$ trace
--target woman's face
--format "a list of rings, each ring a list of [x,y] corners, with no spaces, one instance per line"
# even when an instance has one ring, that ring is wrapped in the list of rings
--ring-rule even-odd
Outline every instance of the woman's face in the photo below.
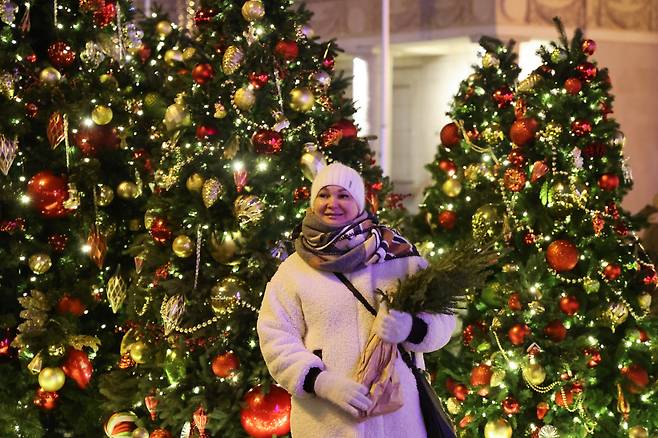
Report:
[[[318,193],[311,206],[313,211],[320,219],[324,223],[331,226],[343,226],[348,224],[354,220],[359,214],[359,207],[357,203],[348,191],[339,186],[330,185],[322,188]]]

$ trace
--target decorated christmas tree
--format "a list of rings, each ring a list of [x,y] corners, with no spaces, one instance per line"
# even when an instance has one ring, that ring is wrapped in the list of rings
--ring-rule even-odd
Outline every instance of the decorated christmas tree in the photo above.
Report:
[[[107,300],[118,300],[125,291],[125,283],[120,276],[133,260],[124,252],[140,225],[144,209],[144,183],[149,173],[149,164],[142,153],[143,143],[135,143],[135,129],[142,115],[138,91],[143,84],[139,61],[131,55],[140,47],[141,32],[131,21],[133,10],[130,1],[95,1],[16,2],[3,1],[0,28],[0,64],[2,117],[0,123],[0,297],[3,303],[0,313],[2,374],[5,378],[0,395],[0,436],[101,436],[103,416],[95,374],[112,365],[113,355],[121,338],[112,331],[115,317]]]
[[[542,65],[515,87],[509,82],[515,114],[510,126],[500,114],[502,108],[490,114],[491,123],[502,127],[502,141],[495,146],[485,137],[462,136],[436,158],[459,163],[454,171],[462,185],[475,185],[490,195],[480,198],[465,190],[451,197],[456,210],[465,212],[450,231],[446,226],[436,237],[439,248],[470,232],[475,239],[495,238],[506,250],[485,290],[473,292],[463,317],[463,329],[453,349],[437,353],[436,383],[457,423],[460,436],[510,437],[514,436],[551,437],[615,436],[646,437],[657,430],[654,392],[656,350],[653,339],[658,327],[648,311],[656,285],[656,272],[629,225],[629,215],[618,205],[633,183],[623,157],[623,134],[610,114],[613,100],[608,72],[590,59],[597,45],[577,31],[570,42],[558,21],[560,40],[540,50]],[[469,106],[463,87],[450,114],[457,126],[479,116],[480,106]],[[481,170],[472,182],[462,164],[479,161]],[[437,171],[437,183],[443,188],[445,177]],[[433,208],[429,196],[426,209]]]
[[[355,109],[344,95],[347,81],[333,71],[338,49],[332,41],[321,41],[307,24],[311,14],[303,7],[292,9],[293,1],[219,1],[202,1],[194,19],[194,42],[183,44],[168,53],[177,70],[191,72],[192,85],[178,88],[175,98],[168,101],[161,129],[164,135],[155,174],[155,186],[144,218],[148,231],[137,238],[130,250],[135,265],[117,329],[124,336],[115,353],[119,365],[102,376],[102,391],[115,424],[131,417],[130,410],[142,418],[153,436],[206,436],[218,433],[226,437],[287,435],[289,428],[289,394],[272,382],[257,345],[256,318],[266,283],[289,252],[294,231],[307,209],[311,182],[318,169],[334,159],[357,168],[366,178],[370,208],[376,211],[387,184],[373,165],[370,149],[350,119]]]

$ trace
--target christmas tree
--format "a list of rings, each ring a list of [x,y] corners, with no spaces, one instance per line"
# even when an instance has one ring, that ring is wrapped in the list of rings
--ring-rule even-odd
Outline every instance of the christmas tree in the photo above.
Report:
[[[610,115],[613,97],[607,69],[599,68],[591,58],[597,45],[577,31],[569,42],[558,20],[561,39],[540,50],[542,65],[515,87],[509,82],[515,113],[510,125],[499,110],[489,114],[490,122],[502,126],[503,139],[494,147],[486,137],[463,136],[436,158],[460,163],[481,162],[474,182],[466,173],[470,165],[453,170],[461,183],[492,195],[480,198],[467,191],[452,196],[452,204],[465,213],[450,231],[446,226],[436,238],[439,245],[456,240],[450,233],[466,235],[470,226],[473,238],[487,240],[490,236],[506,248],[487,287],[474,292],[467,305],[457,353],[444,350],[437,354],[437,385],[455,418],[462,436],[508,437],[515,436],[549,437],[618,436],[645,437],[656,430],[654,385],[656,351],[653,340],[658,327],[648,311],[656,285],[656,272],[629,225],[629,215],[618,204],[633,184],[623,158],[623,135]],[[476,116],[481,107],[470,106],[462,89],[450,114],[458,126]],[[438,172],[437,185],[446,179]]]
[[[353,103],[344,97],[347,81],[333,71],[338,49],[333,41],[320,41],[307,24],[311,14],[303,7],[292,9],[293,1],[202,1],[195,15],[195,42],[175,48],[175,68],[191,72],[192,85],[178,88],[175,98],[168,101],[161,129],[164,133],[155,176],[155,185],[145,216],[148,232],[138,237],[129,251],[136,261],[118,329],[124,337],[115,354],[120,364],[101,378],[108,411],[123,413],[132,409],[156,436],[220,434],[225,437],[286,435],[289,430],[289,394],[272,382],[257,345],[256,321],[264,286],[291,249],[292,233],[307,209],[311,181],[320,167],[334,160],[356,167],[366,178],[370,208],[376,210],[387,185],[372,161],[371,152],[350,118],[354,112]]]
[[[89,1],[23,2],[19,5],[10,0],[3,2],[0,29],[0,76],[2,80],[0,134],[0,298],[4,304],[0,313],[2,370],[5,379],[0,394],[0,436],[101,436],[103,420],[96,375],[113,357],[103,351],[115,351],[121,338],[113,333],[114,309],[125,293],[125,283],[121,278],[122,269],[133,262],[124,252],[138,227],[144,208],[142,176],[148,176],[148,166],[134,140],[134,127],[140,117],[138,93],[142,77],[132,53],[140,46],[141,31],[130,21],[134,13],[130,1]]]

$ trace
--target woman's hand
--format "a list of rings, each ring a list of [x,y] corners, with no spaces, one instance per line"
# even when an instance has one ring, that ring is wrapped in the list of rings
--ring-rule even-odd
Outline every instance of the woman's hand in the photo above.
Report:
[[[360,417],[360,411],[366,411],[372,406],[372,402],[367,395],[369,391],[365,386],[351,379],[334,372],[328,371],[323,371],[317,376],[314,387],[316,395],[331,402],[355,417]]]
[[[373,325],[374,332],[384,341],[389,343],[396,344],[405,341],[411,332],[413,319],[411,314],[394,310],[389,310],[386,301],[382,301]]]

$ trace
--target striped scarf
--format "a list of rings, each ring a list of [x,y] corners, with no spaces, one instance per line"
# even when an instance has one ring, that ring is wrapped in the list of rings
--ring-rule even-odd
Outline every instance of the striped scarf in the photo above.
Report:
[[[338,272],[351,272],[372,264],[381,263],[387,260],[419,255],[417,249],[408,241],[395,231],[378,223],[377,218],[364,212],[350,224],[338,228],[329,226],[323,223],[318,216],[308,209],[301,228],[301,233],[295,241],[295,249],[304,261],[312,267],[321,271]]]

